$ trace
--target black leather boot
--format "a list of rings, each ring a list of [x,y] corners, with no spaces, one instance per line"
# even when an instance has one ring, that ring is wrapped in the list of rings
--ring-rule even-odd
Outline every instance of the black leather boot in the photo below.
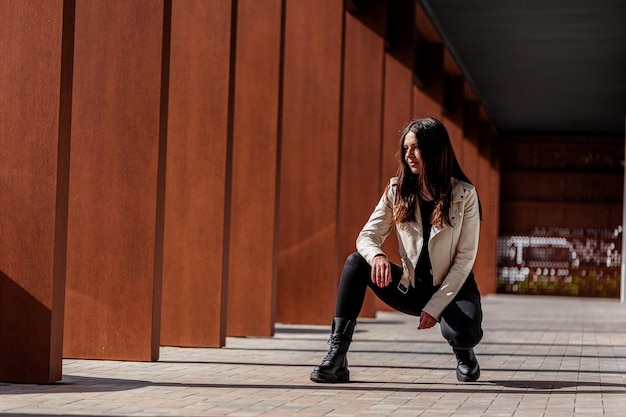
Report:
[[[474,382],[480,377],[480,368],[473,349],[461,349],[453,348],[453,350],[457,359],[457,364],[456,375],[459,382]]]
[[[331,336],[328,342],[330,347],[328,352],[320,365],[315,367],[309,378],[315,382],[323,382],[327,383],[342,382],[349,382],[349,374],[347,356],[347,352],[351,342],[353,333],[356,323],[354,320],[348,320],[343,318],[335,317],[332,324]]]

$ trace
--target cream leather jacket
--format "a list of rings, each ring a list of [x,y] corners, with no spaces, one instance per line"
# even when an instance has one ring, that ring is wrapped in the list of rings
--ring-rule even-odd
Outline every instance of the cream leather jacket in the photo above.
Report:
[[[480,220],[478,197],[473,185],[453,178],[452,183],[452,195],[450,211],[451,226],[432,226],[428,242],[428,246],[433,272],[433,285],[442,285],[426,305],[423,310],[439,321],[445,308],[454,298],[462,286],[472,269],[478,249]],[[419,204],[416,208],[415,223],[394,224],[393,213],[398,177],[393,177],[370,217],[358,236],[356,242],[357,249],[370,265],[375,255],[384,254],[381,246],[395,225],[396,229],[403,269],[402,283],[415,287],[414,271],[424,242]]]

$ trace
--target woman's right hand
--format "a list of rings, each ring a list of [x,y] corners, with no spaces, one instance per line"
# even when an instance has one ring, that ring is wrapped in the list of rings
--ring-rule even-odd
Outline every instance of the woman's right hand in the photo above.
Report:
[[[391,275],[390,264],[386,256],[382,255],[378,255],[373,258],[372,264],[371,279],[374,284],[381,288],[387,287],[391,282]]]

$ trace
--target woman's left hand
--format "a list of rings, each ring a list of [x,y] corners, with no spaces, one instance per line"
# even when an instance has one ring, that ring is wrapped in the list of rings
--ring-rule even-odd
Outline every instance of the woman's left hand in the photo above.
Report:
[[[420,315],[419,325],[418,326],[418,330],[431,328],[437,324],[437,320],[430,315],[424,311],[422,311]]]

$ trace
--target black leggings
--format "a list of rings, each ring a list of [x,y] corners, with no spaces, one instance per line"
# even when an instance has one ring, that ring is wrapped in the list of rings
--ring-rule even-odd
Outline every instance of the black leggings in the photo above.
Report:
[[[381,288],[371,281],[371,267],[359,253],[355,252],[349,255],[344,266],[339,287],[336,309],[336,317],[356,320],[362,308],[366,290],[368,286],[378,298],[394,309],[410,315],[419,316],[423,308],[434,293],[439,287],[429,286],[425,288],[417,286],[417,288],[409,287],[408,293],[404,294],[397,289],[397,285],[402,275],[402,267],[391,262],[392,283],[385,288]],[[482,320],[481,299],[473,274],[471,272],[464,284],[454,299],[443,311],[440,322],[440,327],[443,337],[454,347],[464,349],[474,348],[481,339],[483,334],[481,324]]]

